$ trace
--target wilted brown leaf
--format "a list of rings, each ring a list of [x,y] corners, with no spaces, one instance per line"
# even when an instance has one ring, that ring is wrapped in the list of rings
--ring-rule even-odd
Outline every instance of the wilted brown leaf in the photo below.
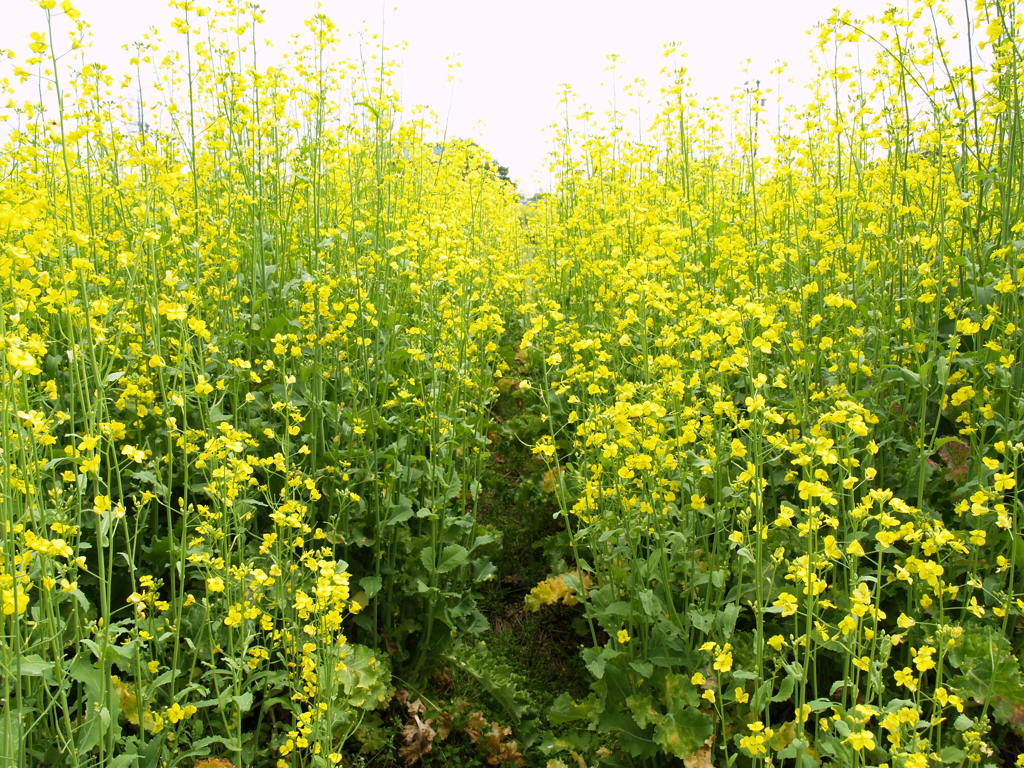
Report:
[[[478,741],[483,730],[487,725],[486,719],[481,712],[474,712],[470,714],[464,731],[470,740],[474,744]]]
[[[443,711],[435,718],[437,736],[440,741],[445,741],[454,729],[454,717],[451,712]]]
[[[714,768],[711,758],[711,754],[714,740],[713,734],[701,748],[691,756],[684,758],[684,764],[685,768]]]
[[[421,700],[410,701],[410,693],[405,690],[399,690],[395,696],[396,701],[406,710],[409,720],[403,728],[401,736],[403,743],[397,752],[405,765],[412,765],[420,761],[424,755],[430,752],[436,733],[432,727],[432,720],[424,718],[425,706]]]
[[[402,731],[402,739],[404,743],[398,750],[399,755],[405,765],[412,765],[420,761],[424,755],[430,752],[436,733],[431,726],[431,721],[421,719],[419,715],[412,715],[410,722],[405,725]]]
[[[490,729],[484,736],[480,746],[485,754],[487,763],[492,766],[507,765],[521,766],[523,761],[515,740],[507,740],[512,734],[511,728],[492,722]]]

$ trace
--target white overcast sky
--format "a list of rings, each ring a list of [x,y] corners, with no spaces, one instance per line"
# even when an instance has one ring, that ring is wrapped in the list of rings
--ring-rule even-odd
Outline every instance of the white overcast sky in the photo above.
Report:
[[[506,166],[526,194],[547,186],[546,161],[551,124],[560,118],[558,95],[561,83],[570,83],[583,102],[602,112],[610,102],[606,54],[620,55],[620,83],[640,76],[657,88],[664,44],[677,40],[687,55],[687,65],[698,95],[726,97],[751,76],[774,81],[768,71],[780,60],[788,62],[790,83],[783,83],[783,98],[800,101],[802,87],[814,74],[808,56],[813,42],[806,33],[837,4],[860,16],[878,13],[892,2],[881,0],[502,0],[322,0],[321,6],[343,30],[381,32],[388,42],[406,42],[398,83],[405,102],[427,104],[447,123],[448,136],[474,138]],[[112,67],[129,56],[119,46],[138,40],[149,26],[165,28],[171,15],[162,0],[73,0],[92,26],[96,49],[94,58]],[[45,29],[44,17],[35,0],[0,0],[0,46],[25,54],[29,32]],[[283,43],[315,9],[314,0],[262,0],[267,19],[261,35]],[[449,59],[461,64],[450,83]],[[893,0],[903,8],[907,0]],[[165,43],[178,36],[166,34]]]

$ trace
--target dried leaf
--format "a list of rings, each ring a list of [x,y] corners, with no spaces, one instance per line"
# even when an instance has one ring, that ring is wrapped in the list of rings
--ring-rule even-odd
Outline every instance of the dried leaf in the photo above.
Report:
[[[499,750],[504,739],[511,735],[511,729],[506,726],[502,726],[496,723],[492,723],[490,731],[484,736],[484,746],[489,751],[495,752]]]
[[[409,691],[402,689],[395,694],[395,700],[406,710],[409,720],[403,728],[401,735],[403,745],[399,748],[398,753],[405,765],[412,765],[420,761],[424,755],[430,752],[436,733],[432,727],[432,721],[425,718],[425,706],[420,698],[411,702]]]
[[[407,704],[406,708],[410,717],[422,716],[425,712],[425,706],[420,698],[411,703]]]
[[[418,715],[414,714],[411,721],[405,725],[402,732],[403,746],[399,748],[398,753],[405,765],[412,765],[420,761],[424,755],[430,752],[436,733],[432,727],[430,720],[423,721]]]
[[[454,729],[454,717],[452,713],[443,710],[435,719],[437,736],[440,741],[445,741]]]
[[[698,751],[689,757],[684,758],[684,764],[685,768],[714,768],[711,758],[711,754],[714,741],[713,734]]]
[[[464,731],[470,740],[474,744],[478,741],[483,730],[487,725],[486,719],[481,712],[474,712],[470,714]]]
[[[522,764],[522,756],[518,749],[517,742],[513,740],[505,741],[512,733],[511,728],[493,722],[489,731],[485,735],[481,746],[486,755],[488,765],[496,766],[509,764],[518,766]]]

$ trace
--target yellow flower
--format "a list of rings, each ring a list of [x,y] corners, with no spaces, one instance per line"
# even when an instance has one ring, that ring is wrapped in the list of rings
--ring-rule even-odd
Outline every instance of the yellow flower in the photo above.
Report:
[[[911,649],[914,654],[914,663],[918,671],[922,673],[936,667],[936,664],[932,657],[936,650],[935,648],[926,645],[917,650]]]
[[[194,389],[195,393],[200,396],[208,394],[214,391],[214,387],[209,383],[204,375],[200,375],[197,380]]]
[[[759,733],[755,733],[741,737],[739,744],[740,748],[744,750],[752,756],[757,757],[757,756],[767,754],[767,750],[765,744],[765,737]]]
[[[935,699],[944,707],[949,706],[954,708],[959,712],[963,712],[963,700],[957,695],[951,694],[943,687],[938,687],[935,692]]]
[[[626,644],[630,642],[631,638],[629,632],[625,629],[620,629],[617,634],[617,639],[620,644]]]
[[[796,614],[798,604],[795,596],[787,592],[782,592],[776,600],[771,605],[781,608],[781,613],[784,618]]]
[[[995,473],[994,478],[994,489],[999,492],[1007,491],[1013,489],[1016,485],[1015,477],[1011,474],[1005,473]]]
[[[169,320],[174,321],[184,320],[187,315],[187,309],[184,305],[177,303],[164,301],[160,301],[158,305],[158,312]]]
[[[7,350],[6,357],[8,363],[17,370],[25,374],[38,375],[41,371],[37,364],[36,358],[29,352],[17,346],[13,346]]]
[[[971,399],[977,394],[975,389],[971,385],[966,385],[961,387],[951,396],[950,401],[953,406],[957,407]]]
[[[912,670],[908,667],[904,667],[903,669],[899,670],[894,673],[894,678],[897,684],[905,687],[912,692],[917,691],[917,681],[913,674]]]
[[[854,615],[850,614],[842,619],[838,624],[838,628],[843,636],[847,635],[855,631],[858,625],[857,619]]]
[[[22,614],[26,611],[29,601],[28,593],[19,585],[14,585],[10,576],[0,577],[0,608],[4,615]]]
[[[978,618],[983,618],[986,612],[985,608],[980,605],[976,597],[972,596],[968,602],[966,609]]]
[[[901,612],[897,619],[897,624],[900,629],[907,629],[914,626],[917,623],[914,619]]]
[[[714,670],[725,672],[731,670],[733,663],[733,656],[731,651],[732,645],[727,643],[716,656],[713,666]]]
[[[181,721],[190,717],[197,712],[197,708],[190,704],[183,707],[176,702],[164,712],[166,717],[172,724],[176,724]]]
[[[844,741],[852,746],[854,750],[858,752],[864,749],[870,750],[875,748],[875,738],[872,732],[864,730],[850,734]]]

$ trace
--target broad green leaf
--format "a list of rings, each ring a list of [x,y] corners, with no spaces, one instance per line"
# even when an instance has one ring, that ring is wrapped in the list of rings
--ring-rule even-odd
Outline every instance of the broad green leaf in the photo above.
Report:
[[[464,546],[457,544],[449,544],[444,547],[440,555],[437,566],[438,573],[446,573],[467,563],[469,559],[469,552]]]
[[[549,722],[555,726],[583,720],[594,720],[601,711],[601,707],[596,698],[592,695],[581,701],[576,701],[567,693],[562,693],[557,697],[548,710],[547,714]]]
[[[654,739],[665,751],[679,758],[686,758],[692,755],[703,746],[712,733],[714,728],[711,719],[698,710],[690,707],[671,707],[665,719],[655,727]]]
[[[382,587],[382,579],[378,576],[367,576],[359,579],[358,583],[362,590],[366,593],[368,597],[372,597],[378,593]]]

